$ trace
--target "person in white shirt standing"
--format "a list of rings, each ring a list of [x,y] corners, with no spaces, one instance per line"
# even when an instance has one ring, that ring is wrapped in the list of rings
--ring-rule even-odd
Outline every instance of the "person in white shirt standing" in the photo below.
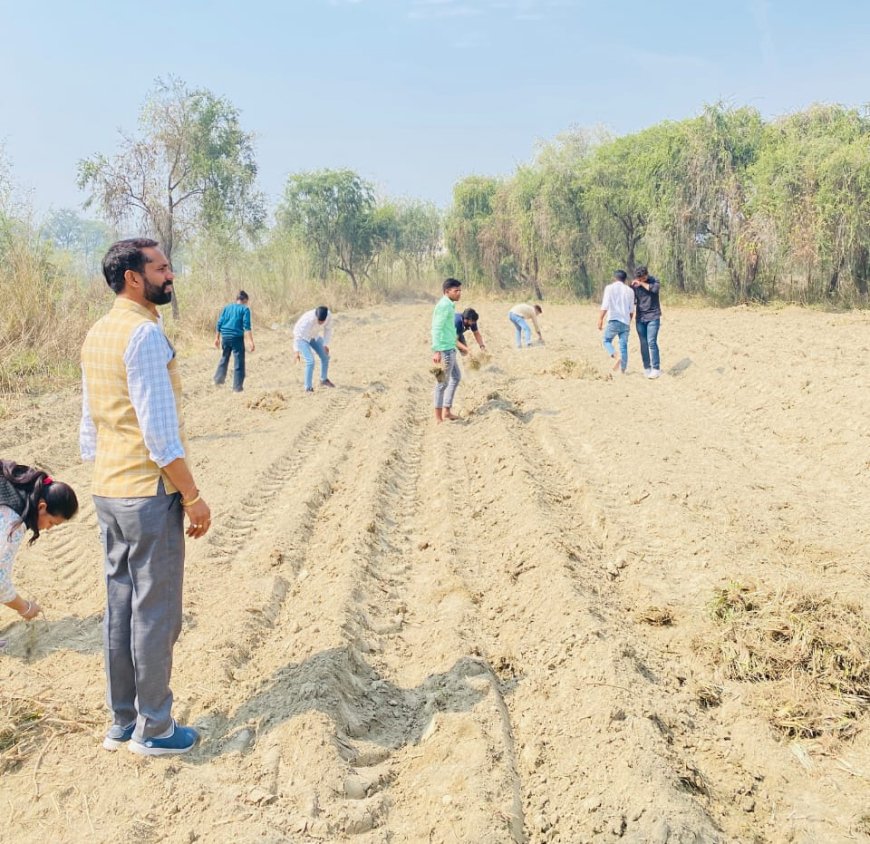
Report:
[[[627,273],[618,269],[613,275],[613,281],[605,288],[598,320],[598,331],[604,330],[603,345],[610,356],[615,359],[614,370],[618,368],[625,374],[628,360],[628,340],[631,320],[635,311],[635,292],[627,283]],[[613,343],[614,338],[618,338],[620,351],[618,360]],[[607,315],[607,327],[603,326]]]
[[[335,386],[328,378],[329,358],[330,353],[329,346],[332,337],[333,325],[332,314],[326,306],[320,306],[303,314],[295,324],[293,333],[296,363],[305,358],[305,375],[304,384],[306,392],[313,392],[313,374],[315,362],[314,357],[315,353],[320,359],[321,365],[320,386],[331,388]]]

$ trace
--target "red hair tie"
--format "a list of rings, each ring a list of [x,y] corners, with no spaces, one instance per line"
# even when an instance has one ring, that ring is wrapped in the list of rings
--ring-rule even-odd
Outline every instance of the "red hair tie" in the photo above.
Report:
[[[49,476],[47,474],[43,480],[43,486],[47,486],[53,483],[54,482],[52,478]]]

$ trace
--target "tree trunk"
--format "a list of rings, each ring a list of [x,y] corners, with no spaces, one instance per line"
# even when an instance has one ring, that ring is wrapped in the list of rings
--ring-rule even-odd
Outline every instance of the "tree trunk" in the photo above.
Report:
[[[173,283],[173,295],[170,303],[172,316],[174,320],[178,320],[180,316],[180,310],[178,302],[176,289],[177,285],[177,281]],[[171,229],[165,238],[163,245],[164,249],[164,253],[171,266],[172,262],[171,258],[173,247],[173,239]]]
[[[583,289],[586,295],[591,295],[592,290],[591,281],[587,267],[584,261],[581,260],[578,265],[578,271]]]
[[[855,259],[852,272],[854,284],[859,295],[866,300],[868,296],[868,288],[870,288],[870,249],[863,246],[858,248],[858,253]]]
[[[686,284],[684,260],[681,255],[675,258],[675,279],[678,289],[682,292],[686,292]]]
[[[840,274],[844,263],[843,258],[840,258],[837,262],[831,275],[829,280],[827,293],[830,296],[836,295],[839,291]]]

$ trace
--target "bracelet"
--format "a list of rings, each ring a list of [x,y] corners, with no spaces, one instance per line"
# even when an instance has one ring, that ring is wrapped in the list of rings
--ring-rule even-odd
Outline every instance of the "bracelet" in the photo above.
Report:
[[[201,500],[201,496],[197,491],[197,495],[192,499],[188,501],[181,500],[183,501],[181,503],[183,508],[189,507]]]

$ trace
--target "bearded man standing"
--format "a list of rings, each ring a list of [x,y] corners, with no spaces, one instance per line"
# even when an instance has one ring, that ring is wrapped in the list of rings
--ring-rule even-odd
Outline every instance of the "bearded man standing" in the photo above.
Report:
[[[184,559],[184,513],[189,518],[188,537],[204,537],[210,526],[211,512],[199,492],[186,459],[186,442],[180,413],[181,387],[175,351],[164,333],[157,306],[171,302],[174,276],[169,262],[154,240],[139,238],[115,242],[102,260],[105,280],[116,296],[112,309],[89,330],[82,349],[83,407],[79,441],[83,460],[95,462],[92,490],[103,543],[107,598],[104,631],[107,701],[114,721],[102,744],[109,751],[125,745],[133,752],[148,756],[187,753],[200,737],[195,729],[177,724],[171,714],[173,698],[169,685],[174,645],[181,630]]]

